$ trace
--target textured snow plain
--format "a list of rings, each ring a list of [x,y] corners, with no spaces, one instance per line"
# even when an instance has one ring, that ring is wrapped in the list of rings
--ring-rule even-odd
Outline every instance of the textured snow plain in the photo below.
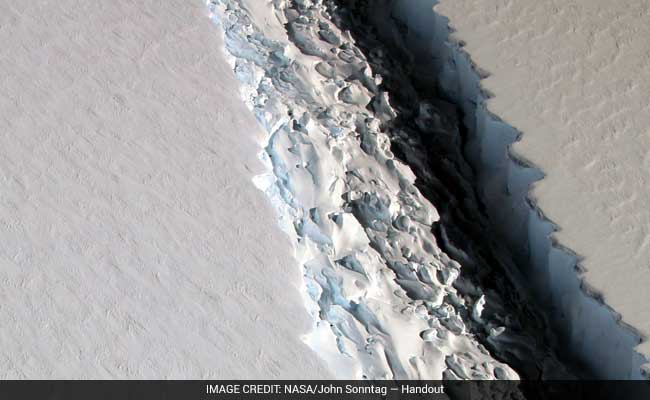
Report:
[[[650,69],[650,3],[641,0],[607,1],[580,0],[562,1],[393,0],[382,4],[408,27],[412,47],[420,56],[424,74],[441,83],[443,91],[463,106],[473,138],[466,151],[481,174],[482,195],[500,232],[530,267],[527,272],[539,298],[553,312],[565,346],[601,376],[612,378],[637,378],[648,377],[650,348],[645,338],[650,332],[650,312],[648,292],[650,285],[650,213],[647,169],[650,151]]]
[[[251,185],[251,178],[264,170],[256,155],[264,133],[239,98],[236,79],[223,57],[217,28],[208,20],[205,3],[188,1],[108,1],[96,2],[69,0],[15,2],[0,0],[0,355],[0,378],[323,378],[331,375],[299,336],[310,329],[310,319],[299,292],[302,281],[287,238],[277,226],[275,214],[264,194]]]
[[[377,71],[388,61],[380,45],[366,58],[348,31],[340,29],[336,1],[295,1],[215,0],[208,2],[214,20],[224,31],[225,50],[230,56],[231,66],[242,83],[241,96],[268,134],[260,155],[270,171],[255,178],[256,186],[265,191],[276,208],[281,225],[294,244],[295,256],[304,269],[305,300],[311,309],[314,326],[304,340],[324,359],[338,378],[515,379],[519,375],[507,365],[495,359],[480,342],[486,342],[505,358],[535,359],[560,375],[561,367],[533,338],[517,332],[509,308],[500,303],[498,294],[486,293],[460,276],[461,265],[442,251],[431,230],[440,217],[437,210],[414,186],[414,173],[394,156],[386,128],[398,115]],[[441,123],[438,111],[423,103],[416,123],[434,131]]]

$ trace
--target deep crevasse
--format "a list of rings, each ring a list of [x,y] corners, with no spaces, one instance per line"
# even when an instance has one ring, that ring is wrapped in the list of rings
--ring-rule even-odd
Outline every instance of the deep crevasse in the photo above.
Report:
[[[222,27],[233,68],[242,85],[242,97],[269,135],[261,156],[269,167],[269,174],[257,177],[256,184],[267,193],[277,210],[283,228],[293,240],[297,259],[304,269],[306,302],[315,321],[314,329],[304,339],[342,378],[499,379],[517,378],[517,374],[507,365],[494,359],[478,341],[473,331],[485,331],[491,336],[507,335],[503,328],[481,318],[485,300],[480,292],[460,294],[452,285],[462,267],[439,249],[430,227],[439,218],[436,210],[413,185],[414,174],[391,153],[389,139],[380,129],[381,123],[396,117],[387,94],[380,90],[381,76],[375,75],[347,32],[341,32],[329,19],[327,8],[321,1],[275,1],[272,9],[250,1],[209,1],[213,19]],[[266,32],[283,30],[281,23],[287,23],[288,37],[279,40]],[[274,13],[276,18],[266,19],[260,13]]]

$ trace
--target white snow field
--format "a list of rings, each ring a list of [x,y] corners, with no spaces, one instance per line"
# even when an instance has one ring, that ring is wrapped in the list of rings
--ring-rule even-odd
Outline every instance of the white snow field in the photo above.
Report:
[[[277,226],[275,214],[264,195],[250,181],[265,169],[256,157],[264,133],[240,99],[234,74],[223,58],[218,30],[209,20],[204,2],[179,0],[107,1],[59,0],[16,1],[1,0],[0,13],[0,378],[323,378],[331,375],[300,337],[310,329],[310,320],[299,290],[303,283],[287,237]]]
[[[563,331],[564,344],[604,378],[639,378],[650,375],[650,344],[645,339],[650,332],[650,99],[650,3],[644,0],[563,0],[559,1],[515,0],[390,0],[390,11],[409,27],[411,42],[430,78],[439,78],[445,92],[463,106],[472,137],[468,153],[481,173],[482,191],[492,217],[502,228],[502,233],[528,262],[530,282],[535,282],[539,299],[552,309]]]

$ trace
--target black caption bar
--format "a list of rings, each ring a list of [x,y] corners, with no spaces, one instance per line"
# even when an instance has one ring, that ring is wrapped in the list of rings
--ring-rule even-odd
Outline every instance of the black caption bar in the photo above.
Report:
[[[0,399],[74,400],[78,399],[197,400],[244,400],[255,399],[266,400],[285,399],[344,400],[425,399],[438,400],[447,399],[468,400],[491,399],[581,399],[650,400],[650,383],[646,381],[452,381],[0,381]]]

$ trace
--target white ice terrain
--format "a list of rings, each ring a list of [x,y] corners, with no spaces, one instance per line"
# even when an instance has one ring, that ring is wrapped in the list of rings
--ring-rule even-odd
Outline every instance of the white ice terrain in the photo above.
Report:
[[[205,5],[181,0],[89,3],[77,0],[14,2],[0,0],[0,183],[0,378],[223,378],[519,379],[513,365],[530,363],[534,373],[565,375],[554,354],[531,330],[545,325],[532,316],[527,331],[514,294],[483,286],[466,276],[469,269],[490,273],[476,256],[486,248],[456,242],[447,216],[458,203],[432,204],[416,186],[424,153],[408,154],[409,168],[391,150],[397,142],[404,148],[423,144],[400,129],[388,130],[407,114],[381,81],[391,77],[389,48],[379,45],[366,49],[343,25],[335,0],[208,0],[211,23]],[[425,133],[448,127],[437,105],[424,102],[415,107],[412,124]],[[429,46],[431,38],[451,58],[456,48],[445,43],[446,25],[435,24],[435,35],[410,44]],[[471,198],[459,197],[477,226],[484,224]],[[412,16],[428,2],[404,2]],[[458,127],[444,133],[450,142],[457,142]],[[525,192],[527,181],[515,179],[517,194]],[[453,67],[451,84],[461,84]],[[507,230],[503,234],[520,235],[521,229]]]

